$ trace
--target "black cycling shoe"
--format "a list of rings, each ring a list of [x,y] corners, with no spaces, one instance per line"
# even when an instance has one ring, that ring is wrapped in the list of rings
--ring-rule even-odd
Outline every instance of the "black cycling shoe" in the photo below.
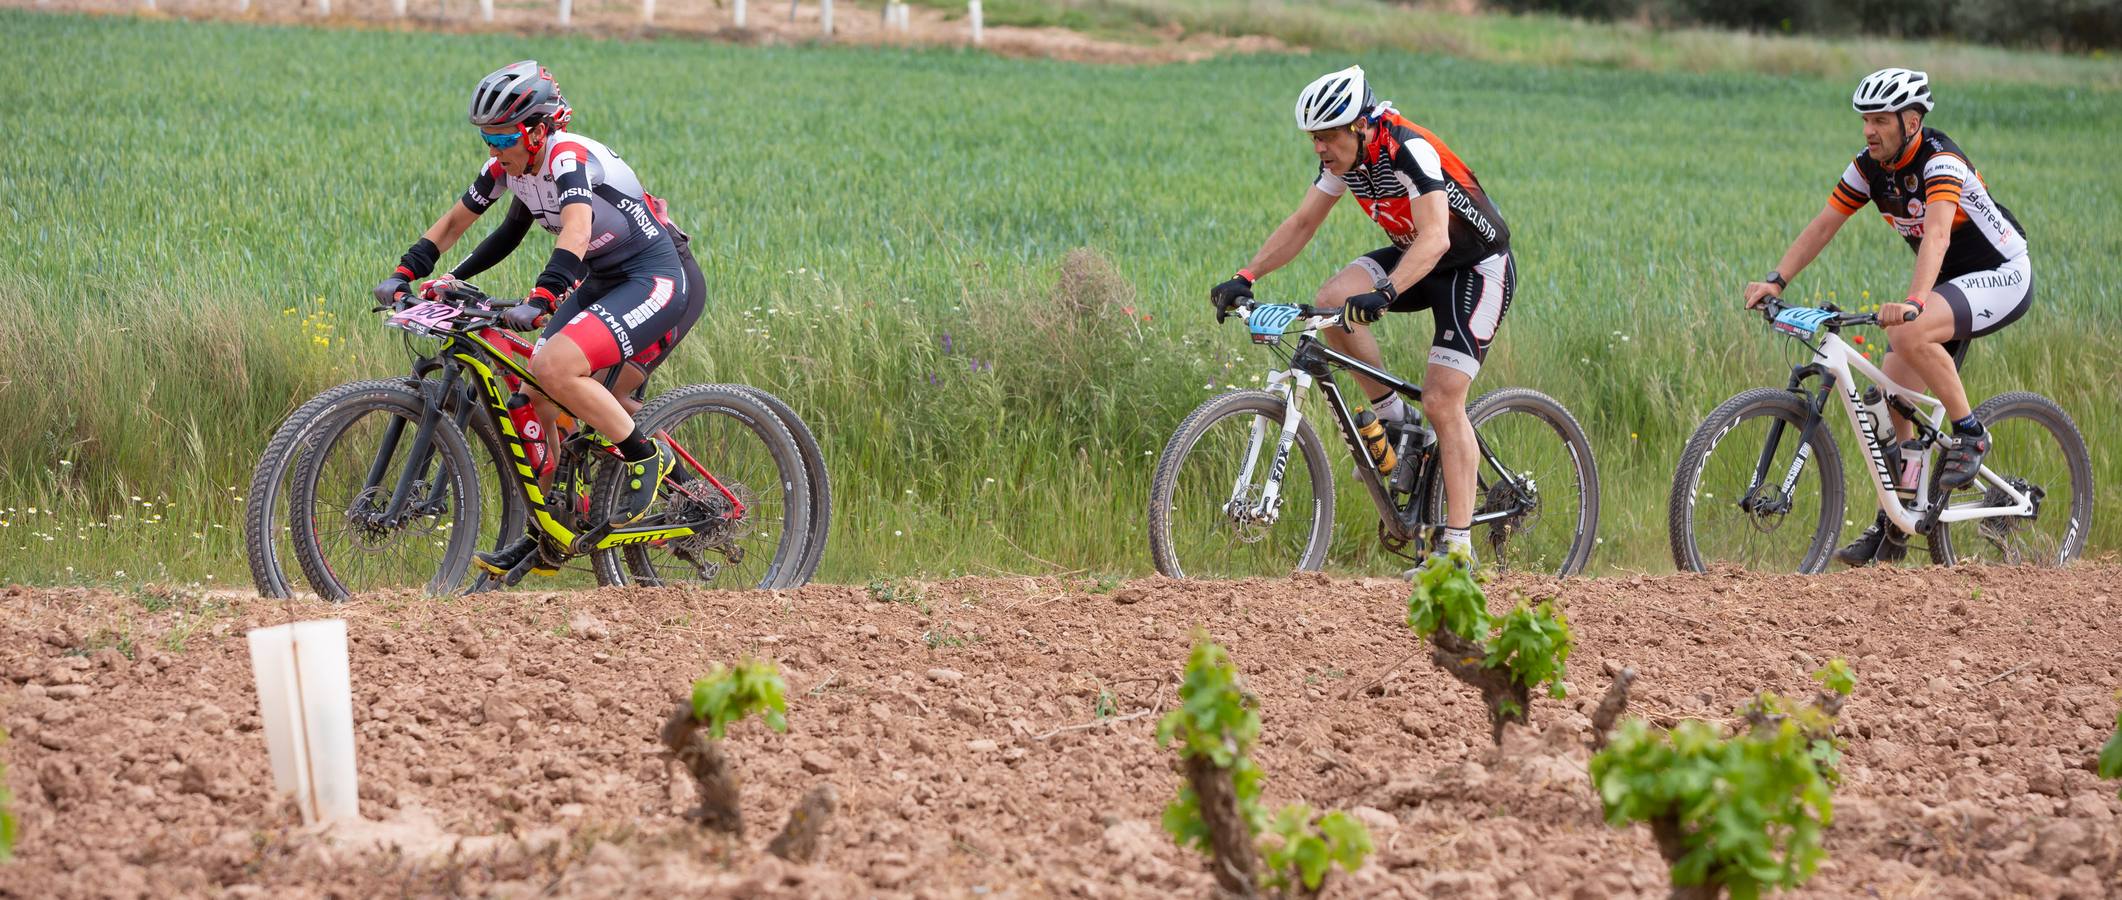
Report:
[[[538,539],[526,534],[515,542],[499,550],[475,553],[474,564],[482,570],[496,577],[504,577],[539,549]],[[529,571],[537,574],[548,576],[555,574],[558,570],[535,562]]]
[[[1943,489],[1952,490],[1967,486],[1976,479],[1984,457],[1991,447],[1991,439],[1986,430],[1971,435],[1954,432],[1955,445],[1944,453],[1938,483]]]
[[[1836,560],[1848,566],[1861,567],[1870,565],[1876,562],[1891,563],[1900,562],[1907,554],[1907,537],[1888,521],[1883,513],[1851,544],[1837,550],[1834,555]]]
[[[622,461],[622,476],[617,507],[607,521],[611,526],[617,527],[629,524],[643,517],[654,500],[665,478],[675,467],[675,456],[663,441],[655,440],[656,452],[647,459]]]

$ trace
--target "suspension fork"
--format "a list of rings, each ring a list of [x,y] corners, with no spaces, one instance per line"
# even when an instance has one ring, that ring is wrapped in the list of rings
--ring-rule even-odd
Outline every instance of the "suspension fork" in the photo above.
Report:
[[[1817,375],[1823,378],[1823,383],[1807,404],[1809,416],[1790,465],[1778,486],[1784,498],[1790,496],[1810,456],[1812,439],[1824,422],[1823,412],[1830,399],[1834,385],[1834,376],[1814,364],[1795,368],[1786,389],[1801,394],[1804,381]],[[1749,484],[1747,492],[1741,500],[1742,504],[1754,499],[1761,486],[1767,482],[1775,454],[1788,424],[1779,418],[1770,422],[1770,429]]]
[[[1301,419],[1297,394],[1311,385],[1311,376],[1301,371],[1287,370],[1268,375],[1266,390],[1281,397],[1285,403],[1283,419],[1277,431],[1276,446],[1257,505],[1246,505],[1247,488],[1251,484],[1270,425],[1264,417],[1255,416],[1251,424],[1251,432],[1243,466],[1235,482],[1225,509],[1254,520],[1266,516],[1278,503],[1288,458],[1294,444],[1296,432]]]
[[[425,476],[432,458],[434,433],[443,416],[444,404],[434,397],[447,397],[455,385],[462,369],[452,364],[446,368],[443,381],[431,396],[423,389],[423,412],[405,465],[400,472],[390,500],[382,513],[385,521],[395,521],[405,514],[415,483]],[[386,467],[390,451],[394,450],[398,434],[402,433],[404,419],[393,417],[393,433],[387,435],[386,449],[372,466],[371,487],[380,484],[381,470]],[[432,493],[420,503],[426,506],[442,500],[447,491],[447,485],[432,484]]]

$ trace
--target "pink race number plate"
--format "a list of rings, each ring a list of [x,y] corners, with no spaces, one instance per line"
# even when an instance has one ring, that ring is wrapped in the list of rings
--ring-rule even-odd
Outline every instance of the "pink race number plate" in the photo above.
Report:
[[[401,327],[415,326],[426,329],[438,328],[451,322],[460,312],[457,308],[444,303],[430,301],[418,304],[395,315],[388,320],[388,324]]]

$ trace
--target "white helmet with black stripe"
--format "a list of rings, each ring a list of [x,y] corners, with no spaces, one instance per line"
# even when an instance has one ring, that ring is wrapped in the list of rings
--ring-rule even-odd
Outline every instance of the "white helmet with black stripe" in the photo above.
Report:
[[[1320,131],[1348,125],[1375,106],[1376,102],[1361,66],[1352,66],[1316,79],[1301,92],[1295,106],[1295,118],[1300,131]]]
[[[1926,73],[1905,68],[1891,67],[1878,70],[1865,77],[1853,93],[1852,102],[1853,108],[1860,113],[1895,112],[1911,108],[1918,108],[1927,115],[1935,107]]]

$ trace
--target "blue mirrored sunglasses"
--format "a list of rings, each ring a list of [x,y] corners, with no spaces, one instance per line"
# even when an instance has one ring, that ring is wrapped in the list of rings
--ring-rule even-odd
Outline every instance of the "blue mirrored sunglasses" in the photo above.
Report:
[[[522,138],[521,132],[495,133],[480,131],[481,136],[485,143],[493,150],[506,150],[516,145]]]

